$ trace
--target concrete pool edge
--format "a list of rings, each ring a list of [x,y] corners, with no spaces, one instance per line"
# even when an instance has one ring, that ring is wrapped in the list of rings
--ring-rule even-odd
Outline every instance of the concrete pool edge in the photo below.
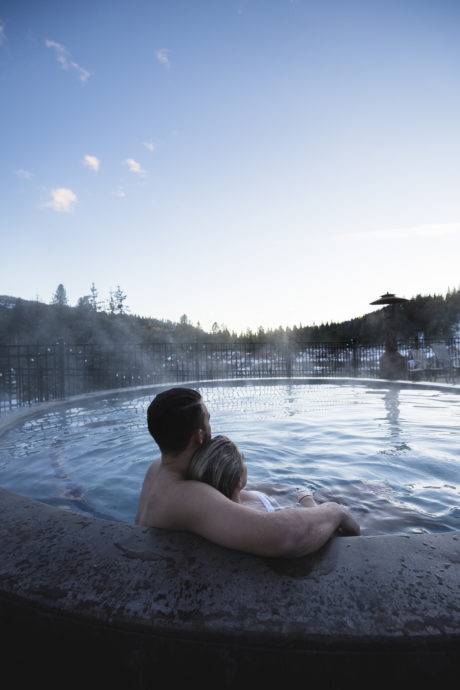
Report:
[[[333,672],[331,662],[338,673],[361,673],[363,658],[372,658],[372,672],[409,672],[412,679],[436,672],[436,679],[447,678],[457,664],[460,645],[460,612],[456,606],[460,555],[459,533],[386,537],[336,538],[314,556],[291,560],[259,558],[220,548],[192,535],[162,532],[131,525],[87,518],[0,490],[1,557],[0,568],[0,626],[11,647],[7,655],[26,663],[39,652],[71,660],[78,647],[78,665],[107,666],[127,673],[133,662],[137,671],[151,678],[162,664],[167,668],[181,659],[206,666],[219,657],[223,676],[230,674],[227,685],[215,670],[222,688],[234,683],[234,669],[259,667],[258,680],[272,678],[294,660],[300,673],[322,662],[331,668],[317,667],[323,679]],[[100,651],[94,659],[92,644]],[[280,670],[272,665],[276,657]]]
[[[0,538],[2,556],[0,566],[0,617],[2,629],[19,642],[24,635],[24,626],[31,626],[46,638],[54,629],[98,631],[108,639],[115,633],[130,635],[139,649],[149,640],[150,650],[141,653],[138,662],[149,675],[149,664],[158,665],[158,654],[151,649],[174,640],[174,649],[200,646],[203,663],[209,663],[210,644],[224,663],[248,667],[266,654],[277,656],[295,655],[297,664],[311,664],[314,654],[340,654],[417,655],[417,667],[430,674],[435,654],[438,679],[456,666],[460,644],[460,611],[458,607],[458,566],[460,562],[460,533],[454,532],[431,535],[335,538],[319,553],[307,558],[291,560],[258,558],[217,547],[191,535],[148,530],[138,526],[105,521],[54,508],[0,489]],[[90,397],[163,389],[171,383],[126,390],[99,392]],[[40,404],[15,417],[15,422],[44,411]],[[53,407],[72,404],[89,397],[83,397],[47,404]],[[280,382],[305,383],[305,379],[276,379]],[[195,386],[222,383],[216,382],[185,382]],[[353,383],[365,383],[363,379],[346,379]],[[233,648],[231,664],[225,655]],[[267,662],[271,678],[276,670]],[[379,381],[376,385],[401,384]],[[410,383],[408,388],[427,386]],[[245,386],[248,380],[235,380]],[[123,649],[118,649],[121,664]]]

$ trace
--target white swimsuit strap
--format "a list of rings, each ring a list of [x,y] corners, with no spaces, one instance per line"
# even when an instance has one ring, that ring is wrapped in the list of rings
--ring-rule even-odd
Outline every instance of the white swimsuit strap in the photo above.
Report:
[[[265,494],[259,491],[255,491],[259,499],[265,508],[267,512],[274,512],[275,508],[272,504],[269,497]]]

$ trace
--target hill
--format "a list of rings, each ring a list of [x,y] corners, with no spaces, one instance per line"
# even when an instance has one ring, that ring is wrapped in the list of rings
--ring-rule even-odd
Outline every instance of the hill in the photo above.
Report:
[[[380,343],[384,341],[390,307],[388,307],[345,322],[265,330],[261,326],[255,333],[248,329],[244,334],[230,333],[224,326],[214,325],[211,333],[191,324],[185,314],[176,322],[122,313],[109,313],[93,308],[88,300],[80,300],[78,306],[57,303],[51,304],[4,295],[0,297],[0,345],[17,344],[53,343],[59,339],[76,344],[94,344],[109,349],[135,344],[205,342],[284,342],[291,340],[310,342],[349,342],[352,338],[363,344]],[[419,295],[396,308],[395,315],[396,329],[401,340],[410,340],[422,333],[427,340],[445,339],[457,335],[460,322],[460,290],[448,291],[447,296],[433,295],[424,296]]]

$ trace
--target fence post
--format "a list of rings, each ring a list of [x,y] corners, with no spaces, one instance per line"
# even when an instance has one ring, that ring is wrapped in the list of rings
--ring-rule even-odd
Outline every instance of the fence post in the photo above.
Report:
[[[352,340],[352,362],[353,376],[356,377],[358,376],[359,363],[358,350],[358,345],[357,341],[354,337]]]
[[[57,360],[58,368],[58,397],[63,400],[66,396],[65,364],[65,344],[63,338],[58,338],[57,344],[58,350],[58,362]]]
[[[36,398],[38,402],[42,402],[44,400],[43,387],[43,377],[41,357],[40,347],[38,342],[36,342],[35,350],[36,372],[37,376],[36,377]]]
[[[12,373],[13,369],[11,365],[10,347],[7,345],[7,367],[8,385],[9,405],[9,409],[12,409],[13,405],[13,375]],[[17,395],[16,393],[16,405],[17,403]]]
[[[195,366],[195,380],[198,381],[200,380],[200,376],[199,355],[199,345],[197,341],[194,345]]]
[[[290,378],[292,377],[292,345],[290,341],[288,341],[286,345],[286,351],[285,349],[286,355],[286,376]]]
[[[19,405],[25,404],[24,388],[23,379],[23,374],[22,357],[21,346],[17,345],[16,348],[16,361],[17,361],[15,374],[16,380],[16,399]]]

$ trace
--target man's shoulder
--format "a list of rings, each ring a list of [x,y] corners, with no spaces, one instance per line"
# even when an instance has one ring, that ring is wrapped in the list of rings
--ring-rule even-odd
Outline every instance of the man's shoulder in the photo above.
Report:
[[[231,501],[215,488],[204,482],[187,479],[176,481],[171,487],[172,491],[174,492],[178,500],[184,501],[187,503],[198,503],[203,500],[209,500],[224,503],[230,502]]]
[[[148,467],[145,474],[144,482],[151,482],[157,473],[161,464],[161,458],[156,458],[158,459],[153,460]]]
[[[168,495],[169,501],[179,498],[188,497],[198,495],[198,496],[217,495],[224,499],[222,494],[206,483],[187,479],[179,477],[168,471],[160,471],[162,467],[160,458],[153,460],[146,471],[145,482],[152,488],[160,488],[162,492]]]
[[[160,464],[160,459],[156,459],[148,467],[145,473],[139,498],[138,508],[135,520],[136,524],[145,522],[143,520],[148,520],[148,516],[150,512],[150,497],[152,489],[152,485]]]
[[[228,499],[211,486],[202,482],[181,478],[167,470],[161,471],[161,459],[152,462],[146,472],[140,502],[140,512],[151,526],[163,527],[173,529],[187,529],[187,525],[192,521],[194,517],[199,516],[209,508],[210,504],[222,506],[222,502],[227,503]]]
[[[161,459],[160,457],[153,460],[150,465],[148,471],[151,472],[155,469],[157,469],[160,467],[161,463]]]

